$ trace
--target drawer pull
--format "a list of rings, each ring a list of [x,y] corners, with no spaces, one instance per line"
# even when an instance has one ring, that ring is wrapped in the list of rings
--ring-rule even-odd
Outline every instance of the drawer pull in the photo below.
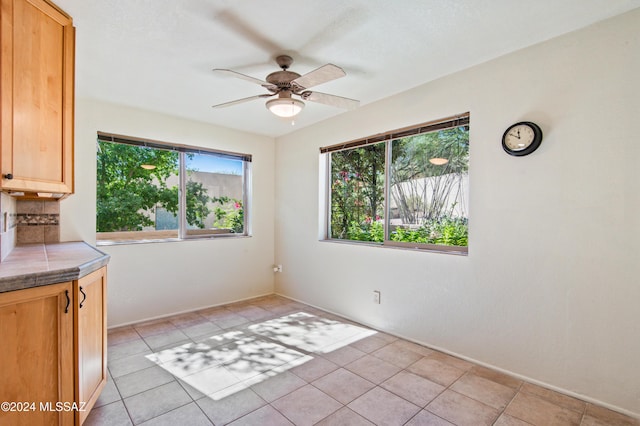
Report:
[[[86,295],[84,291],[83,290],[82,285],[81,287],[80,285],[79,290],[81,294],[82,292],[83,298],[79,305],[79,308],[82,308],[84,303],[86,299]]]
[[[8,180],[9,180],[13,179],[13,175],[10,173],[6,174],[3,177]]]
[[[68,310],[70,303],[69,291],[67,290],[65,290],[65,294],[67,302],[66,304],[65,311],[63,312],[68,313]]]

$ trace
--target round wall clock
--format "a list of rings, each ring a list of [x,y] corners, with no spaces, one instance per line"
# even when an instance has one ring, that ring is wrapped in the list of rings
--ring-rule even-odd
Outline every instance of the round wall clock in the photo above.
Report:
[[[504,133],[502,139],[502,148],[509,154],[515,156],[524,156],[532,153],[540,146],[543,136],[542,131],[539,126],[532,122],[519,122],[509,127]]]

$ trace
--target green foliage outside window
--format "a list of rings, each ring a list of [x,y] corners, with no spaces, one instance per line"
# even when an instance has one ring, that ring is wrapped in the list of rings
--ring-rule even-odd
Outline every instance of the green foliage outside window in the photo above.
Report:
[[[178,152],[166,151],[137,146],[98,141],[99,150],[97,157],[97,232],[128,231],[139,231],[146,227],[155,225],[149,214],[158,206],[175,213],[178,205],[177,187],[167,188],[166,179],[178,173]],[[141,165],[155,165],[152,170],[142,168]]]
[[[465,181],[468,171],[469,146],[468,127],[455,127],[449,129],[420,134],[393,140],[388,143],[391,153],[390,176],[385,177],[385,142],[331,153],[331,191],[330,238],[360,241],[381,242],[385,240],[385,226],[389,226],[389,240],[393,241],[466,247],[468,243],[468,217],[466,208]],[[391,217],[385,218],[385,184],[389,185],[388,192]]]
[[[380,237],[379,233],[372,233],[370,229],[372,223],[382,220],[384,216],[384,157],[385,149],[384,144],[375,144],[359,148],[331,153],[331,238],[376,241]]]
[[[169,187],[167,181],[179,173],[179,152],[126,144],[98,141],[97,168],[97,232],[139,231],[156,225],[153,219],[158,207],[177,217],[179,206],[179,191],[177,183]],[[186,183],[186,219],[189,228],[205,229],[205,221],[211,213],[215,213],[216,221],[215,226],[240,233],[244,230],[244,214],[241,201],[230,197],[210,197],[207,190],[202,183],[189,179]],[[153,165],[153,168],[143,168],[142,165]],[[188,175],[193,171],[187,170]]]
[[[217,221],[214,224],[217,228],[228,229],[235,233],[242,233],[244,229],[244,210],[241,201],[230,197],[223,196],[221,197],[214,197],[211,199],[220,205],[214,209],[214,213]]]

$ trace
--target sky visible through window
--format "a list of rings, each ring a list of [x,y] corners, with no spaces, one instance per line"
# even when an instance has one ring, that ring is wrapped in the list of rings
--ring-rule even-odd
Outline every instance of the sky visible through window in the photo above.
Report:
[[[194,170],[204,172],[225,174],[242,175],[243,162],[239,160],[225,158],[212,155],[195,155],[191,156],[187,155],[186,162],[186,166],[187,170]]]

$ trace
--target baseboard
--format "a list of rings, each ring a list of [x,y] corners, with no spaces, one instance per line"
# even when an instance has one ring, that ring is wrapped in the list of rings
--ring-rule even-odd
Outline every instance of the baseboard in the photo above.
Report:
[[[212,305],[208,305],[191,309],[170,313],[129,322],[108,326],[108,330],[139,323],[151,321],[158,320],[178,315],[194,312],[199,310],[222,306],[245,301],[276,294],[272,292],[264,294],[228,301],[221,303]]]

